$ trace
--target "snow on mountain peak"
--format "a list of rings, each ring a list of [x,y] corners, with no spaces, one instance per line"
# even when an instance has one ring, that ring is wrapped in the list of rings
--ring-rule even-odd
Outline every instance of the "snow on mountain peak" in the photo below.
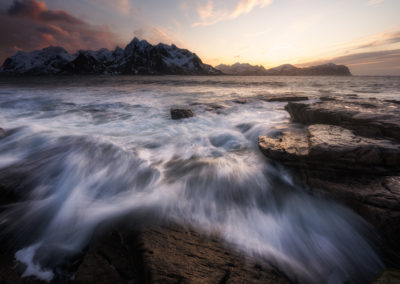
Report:
[[[185,49],[181,49],[174,45],[159,44],[154,46],[149,43],[145,40],[140,40],[136,37],[123,49],[118,47],[113,51],[103,48],[95,51],[91,50],[80,50],[75,54],[71,54],[61,47],[48,47],[41,50],[30,52],[17,52],[14,56],[8,57],[0,70],[3,74],[16,74],[20,75],[29,74],[35,75],[44,74],[150,74],[219,74],[220,72],[211,66],[202,63],[200,58],[195,54]]]

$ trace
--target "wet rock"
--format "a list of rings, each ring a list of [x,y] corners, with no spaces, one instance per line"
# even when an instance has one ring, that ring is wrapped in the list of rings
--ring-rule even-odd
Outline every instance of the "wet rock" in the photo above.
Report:
[[[75,279],[72,283],[131,283],[129,282],[135,283],[138,276],[137,268],[134,262],[134,256],[124,244],[121,234],[117,231],[113,231],[95,240],[93,240],[88,251],[85,256],[75,275]]]
[[[274,97],[265,98],[264,100],[268,102],[285,102],[302,101],[310,99],[306,96],[272,96]]]
[[[246,104],[247,102],[247,100],[245,99],[234,99],[232,102],[239,104]]]
[[[373,284],[393,284],[400,283],[400,270],[396,269],[386,269],[378,275],[376,279],[371,283]]]
[[[194,115],[193,111],[189,109],[185,108],[174,108],[170,110],[171,116],[172,119],[176,120],[180,119],[193,117]]]
[[[247,259],[224,246],[218,239],[204,236],[191,230],[175,225],[161,226],[154,225],[144,228],[132,230],[123,229],[104,235],[96,240],[92,241],[92,245],[77,272],[74,283],[87,283],[91,282],[102,283],[242,283],[288,283],[286,278],[277,273],[265,263],[260,263],[252,259]]]
[[[217,113],[221,110],[225,108],[225,106],[220,104],[214,103],[206,103],[208,104],[204,104],[206,112],[207,111],[216,111]]]
[[[388,102],[396,104],[400,104],[400,101],[398,100],[385,100],[385,102]]]
[[[190,104],[190,105],[196,107],[196,112],[204,112],[204,111],[208,112],[212,112],[218,114],[223,114],[224,112],[228,107],[226,103],[222,102],[214,102],[210,103],[204,102],[195,102]]]
[[[268,94],[258,95],[252,98],[255,99],[262,100],[268,102],[287,102],[300,101],[309,100],[309,97],[303,95],[299,93],[300,94],[294,93],[286,93],[282,94]]]
[[[305,124],[328,124],[341,126],[353,130],[356,134],[369,137],[385,137],[400,140],[400,105],[392,102],[382,101],[370,99],[356,99],[352,100],[345,100],[323,101],[310,104],[289,102],[286,108],[294,122],[299,122]]]
[[[336,98],[332,96],[321,96],[320,99],[322,101],[332,101],[336,100]]]
[[[145,283],[288,283],[286,279],[269,268],[267,266],[245,258],[225,247],[221,243],[218,239],[203,236],[191,230],[186,230],[180,227],[174,226],[169,226],[166,228],[154,227],[143,230],[137,237],[137,250],[141,252],[141,257],[144,265]]]
[[[4,137],[5,137],[6,133],[4,129],[2,128],[0,128],[0,139]]]
[[[371,223],[382,238],[381,249],[388,266],[396,266],[400,267],[400,244],[398,241],[400,238],[400,176],[386,176],[348,175],[329,173],[312,170],[305,170],[303,172],[307,184],[313,193],[331,198],[343,203],[350,207],[370,223]]]
[[[291,130],[287,130],[277,137],[259,136],[259,146],[262,152],[268,157],[279,161],[285,164],[300,167],[323,170],[332,171],[338,170],[363,173],[386,174],[400,171],[400,145],[387,140],[368,138],[357,136],[351,131],[337,126],[317,124],[318,125],[312,125],[304,129]]]

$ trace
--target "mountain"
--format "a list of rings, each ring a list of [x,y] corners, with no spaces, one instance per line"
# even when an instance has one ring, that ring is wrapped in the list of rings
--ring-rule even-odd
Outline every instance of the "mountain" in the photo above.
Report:
[[[146,41],[135,38],[123,49],[119,47],[112,51],[104,48],[96,51],[86,50],[88,51],[81,50],[74,54],[71,54],[61,47],[48,47],[41,50],[29,52],[19,51],[14,55],[6,59],[3,65],[0,69],[0,74],[11,75],[46,75],[69,74],[131,74],[138,75],[178,74],[199,75],[209,75],[220,74],[221,72],[209,65],[203,63],[197,55],[185,49],[181,49],[173,45],[160,44],[152,45]]]
[[[236,63],[232,65],[227,65],[221,64],[215,67],[215,68],[219,70],[223,73],[225,74],[244,75],[264,75],[266,70],[263,66],[259,65],[260,66],[251,65],[247,63]]]
[[[349,68],[343,65],[338,65],[331,63],[322,65],[300,68],[294,66],[290,64],[284,64],[274,68],[266,69],[262,66],[258,66],[252,65],[245,63],[236,63],[232,65],[219,65],[214,68],[221,70],[224,74],[233,75],[253,75],[276,76],[280,75],[285,76],[327,76],[331,75],[340,76],[352,76]]]

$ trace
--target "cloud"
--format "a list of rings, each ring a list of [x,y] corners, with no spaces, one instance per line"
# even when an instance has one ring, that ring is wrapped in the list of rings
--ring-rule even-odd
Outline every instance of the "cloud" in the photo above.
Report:
[[[24,0],[20,1],[14,1],[7,11],[0,11],[0,35],[2,39],[0,43],[0,60],[4,60],[8,56],[12,55],[17,50],[24,50],[28,51],[42,48],[51,45],[62,46],[70,51],[75,51],[78,49],[95,49],[103,47],[112,48],[120,41],[116,35],[106,26],[94,26],[62,10],[52,10],[48,9],[45,3],[37,0]]]
[[[391,50],[387,50],[370,52],[366,52],[354,53],[352,54],[314,61],[301,64],[301,66],[308,66],[320,64],[324,64],[329,62],[333,62],[337,64],[343,64],[348,66],[353,74],[358,75],[375,75],[379,74],[384,75],[400,75],[400,49],[395,49]]]
[[[197,12],[199,17],[201,21],[196,22],[191,25],[195,27],[198,26],[207,26],[216,24],[216,23],[228,20],[232,20],[244,14],[250,13],[254,8],[258,7],[263,8],[271,4],[274,0],[239,0],[236,4],[234,8],[230,10],[219,10],[215,9],[213,0],[207,0],[206,5],[197,5]]]
[[[112,9],[123,15],[130,15],[132,14],[134,10],[131,4],[131,1],[129,0],[92,0],[93,4],[96,5],[101,5],[105,4],[108,5],[104,8],[107,9]]]
[[[234,19],[243,14],[247,14],[253,10],[254,8],[258,7],[262,8],[272,3],[272,0],[240,0],[236,6],[234,10],[230,15],[230,18]]]
[[[379,47],[385,45],[391,44],[398,43],[400,42],[400,31],[396,31],[394,32],[386,33],[382,33],[374,36],[365,40],[362,44],[358,45],[355,49],[361,49],[375,47]]]
[[[384,2],[384,0],[369,0],[367,4],[368,6],[369,4],[369,6],[378,4]]]
[[[197,11],[200,18],[200,19],[204,20],[209,18],[213,16],[213,2],[210,0],[208,0],[206,4],[207,5],[197,5]]]

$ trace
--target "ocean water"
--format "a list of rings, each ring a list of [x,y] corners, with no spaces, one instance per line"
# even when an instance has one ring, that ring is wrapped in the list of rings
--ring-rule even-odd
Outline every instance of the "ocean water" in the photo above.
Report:
[[[12,242],[18,249],[14,257],[27,266],[23,276],[34,276],[50,281],[65,260],[81,252],[98,226],[116,221],[136,222],[169,221],[192,226],[205,233],[218,233],[230,246],[244,254],[261,258],[271,263],[293,280],[305,283],[342,283],[346,281],[363,283],[371,278],[384,266],[371,241],[374,234],[368,224],[350,210],[340,204],[308,194],[306,189],[295,182],[287,169],[265,158],[257,148],[258,135],[273,134],[287,127],[290,118],[282,102],[270,103],[251,98],[267,94],[299,94],[309,96],[312,102],[322,95],[354,95],[384,99],[400,98],[400,79],[392,77],[244,77],[221,76],[185,77],[172,76],[150,77],[96,77],[4,78],[0,79],[0,126],[7,131],[6,137],[0,140],[0,180],[14,189],[21,200],[0,210],[0,235],[13,237]],[[175,106],[189,106],[195,113],[194,117],[182,120],[171,120],[169,110]],[[250,99],[246,104],[234,103],[235,99]]]

